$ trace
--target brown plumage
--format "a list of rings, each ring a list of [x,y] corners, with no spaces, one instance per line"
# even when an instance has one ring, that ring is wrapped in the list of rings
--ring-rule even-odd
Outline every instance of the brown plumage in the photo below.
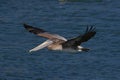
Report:
[[[59,35],[50,33],[42,29],[30,26],[31,25],[24,24],[25,29],[32,33],[36,34],[37,35],[48,39],[48,40],[41,44],[29,51],[31,52],[32,51],[36,51],[45,47],[46,47],[51,50],[69,50],[67,49],[71,50],[69,49],[76,51],[87,51],[90,49],[84,48],[81,46],[80,45],[80,44],[87,41],[93,37],[96,33],[95,28],[93,26],[89,27],[87,27],[86,32],[84,34],[72,39],[67,40],[67,39]]]

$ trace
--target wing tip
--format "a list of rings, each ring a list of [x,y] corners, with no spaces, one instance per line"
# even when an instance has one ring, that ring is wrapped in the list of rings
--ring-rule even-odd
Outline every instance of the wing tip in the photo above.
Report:
[[[47,32],[45,30],[31,26],[25,23],[23,23],[24,28],[30,32],[34,33],[35,34]]]
[[[33,27],[25,23],[23,23],[24,28],[26,28],[26,29],[31,27]]]
[[[91,32],[95,32],[96,33],[95,29],[96,31],[96,26],[95,28],[92,24],[92,26],[88,27],[90,26],[87,26],[85,33]]]

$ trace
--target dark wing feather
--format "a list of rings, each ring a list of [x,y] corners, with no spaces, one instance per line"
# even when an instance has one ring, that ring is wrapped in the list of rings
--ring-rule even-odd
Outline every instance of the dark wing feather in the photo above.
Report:
[[[93,37],[96,33],[95,29],[92,25],[90,28],[88,26],[85,33],[84,34],[84,35],[77,37],[78,41],[78,43],[86,42],[87,41]]]
[[[63,46],[67,47],[68,46],[77,46],[84,42],[85,42],[92,38],[96,33],[95,29],[92,25],[91,27],[87,27],[87,28],[85,32],[81,37],[81,35],[75,38],[69,40],[64,43],[63,42]]]
[[[53,40],[61,40],[65,41],[67,40],[63,37],[59,35],[55,34],[48,33],[48,32],[42,29],[30,26],[31,25],[23,24],[26,30],[28,30],[30,32],[42,37],[47,38]]]
[[[32,33],[37,34],[47,32],[45,31],[42,29],[41,29],[34,27],[31,26],[26,24],[23,24],[26,30],[27,30]]]

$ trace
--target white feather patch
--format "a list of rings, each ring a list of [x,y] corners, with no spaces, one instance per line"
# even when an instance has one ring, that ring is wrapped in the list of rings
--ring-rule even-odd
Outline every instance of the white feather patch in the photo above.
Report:
[[[36,51],[40,50],[40,49],[44,48],[53,43],[54,42],[50,40],[46,40],[46,41],[34,48],[30,50],[29,51],[29,52]]]

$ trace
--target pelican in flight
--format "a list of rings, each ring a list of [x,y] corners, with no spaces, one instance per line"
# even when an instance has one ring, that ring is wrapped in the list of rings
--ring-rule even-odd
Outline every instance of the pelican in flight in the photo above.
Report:
[[[42,37],[47,38],[47,40],[41,44],[34,48],[30,50],[29,51],[29,52],[36,51],[37,51],[46,47],[50,50],[54,50],[65,51],[77,52],[77,51],[81,52],[82,51],[86,51],[90,50],[87,48],[85,48],[81,46],[80,47],[81,43],[83,43],[89,40],[90,39],[96,34],[95,27],[91,26],[89,27],[87,26],[85,33],[82,35],[80,35],[74,38],[70,39],[67,40],[67,39],[57,34],[53,34],[46,31],[42,29],[31,26],[27,24],[24,24],[24,28],[30,32]]]

